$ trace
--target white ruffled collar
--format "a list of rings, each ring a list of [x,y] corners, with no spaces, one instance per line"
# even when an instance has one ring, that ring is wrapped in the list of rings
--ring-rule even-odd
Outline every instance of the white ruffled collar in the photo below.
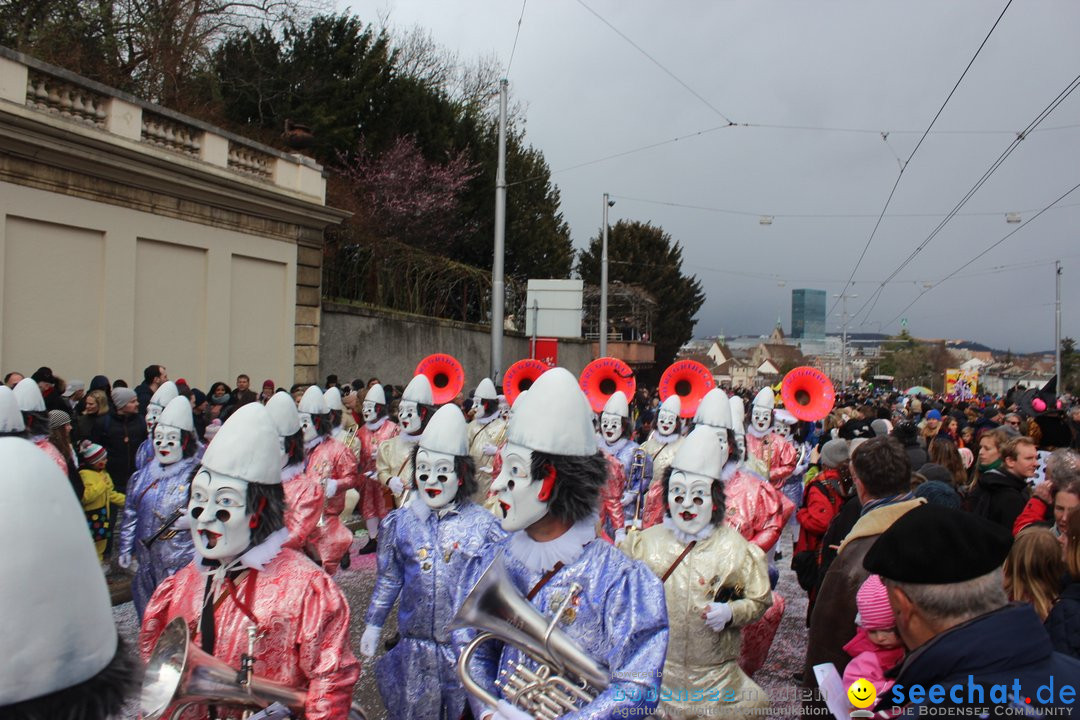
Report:
[[[423,499],[418,491],[413,497],[409,504],[410,511],[422,522],[426,522],[432,511],[432,509]],[[456,499],[439,510],[436,516],[440,519],[450,514],[459,512]]]
[[[677,527],[670,515],[665,515],[662,522],[663,526],[671,532],[678,541],[684,544],[688,544],[693,541],[700,542],[709,538],[716,530],[716,526],[712,524],[708,525],[696,534],[689,534]]]
[[[305,470],[305,462],[297,462],[284,467],[281,472],[282,483],[287,482],[302,474]]]
[[[681,437],[677,427],[672,433],[665,435],[661,434],[658,430],[654,430],[650,437],[656,442],[663,445],[671,444],[681,438]]]
[[[498,411],[497,410],[488,416],[478,417],[474,417],[474,422],[481,426],[486,426],[499,417]]]
[[[747,427],[745,432],[758,439],[763,439],[772,433],[772,425],[764,431],[759,431],[752,425]]]
[[[730,460],[723,466],[721,477],[722,482],[726,484],[735,474],[739,469],[741,463],[737,460]]]
[[[600,438],[606,452],[613,455],[617,455],[630,441],[630,439],[624,436],[620,438],[613,443],[608,443],[601,433]]]
[[[369,423],[365,423],[365,428],[371,432],[375,432],[379,430],[386,422],[388,420],[388,416],[382,416],[375,421]]]
[[[226,564],[213,567],[204,564],[204,558],[197,553],[194,561],[196,567],[201,573],[212,576],[215,596],[218,591],[228,572],[242,568],[258,571],[263,571],[267,565],[277,557],[290,536],[289,528],[283,527],[271,534],[260,544],[250,548],[244,553]]]
[[[598,515],[594,514],[579,521],[559,537],[547,542],[538,542],[529,537],[525,530],[516,531],[510,536],[508,551],[514,558],[532,572],[545,572],[551,569],[559,562],[568,565],[576,561],[582,554],[586,545],[596,539],[596,525],[598,521]]]
[[[403,442],[409,444],[417,444],[422,439],[423,433],[410,434],[403,431],[396,436],[399,442]]]
[[[305,455],[309,454],[312,451],[321,444],[326,438],[326,436],[320,435],[308,442],[304,444],[305,450]]]

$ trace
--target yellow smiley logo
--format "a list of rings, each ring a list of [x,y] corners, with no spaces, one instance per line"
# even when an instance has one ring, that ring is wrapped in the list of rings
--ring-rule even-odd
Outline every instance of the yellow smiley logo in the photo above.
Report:
[[[867,708],[873,705],[876,699],[876,689],[874,685],[864,678],[860,678],[850,685],[847,695],[853,707],[862,709]]]

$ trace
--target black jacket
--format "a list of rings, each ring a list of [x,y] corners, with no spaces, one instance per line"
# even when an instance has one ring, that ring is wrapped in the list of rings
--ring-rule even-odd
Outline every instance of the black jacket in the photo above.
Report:
[[[1065,588],[1048,615],[1045,625],[1055,650],[1069,655],[1075,658],[1080,658],[1080,579],[1073,579]]]
[[[1029,497],[1026,480],[998,468],[982,473],[973,492],[969,498],[970,508],[973,513],[1004,527],[1011,532],[1016,519],[1024,507]]]
[[[117,491],[122,493],[126,492],[127,482],[135,470],[135,457],[138,447],[147,438],[147,429],[143,416],[138,414],[128,415],[119,415],[114,411],[96,418],[90,439],[106,448],[108,455],[106,467]]]

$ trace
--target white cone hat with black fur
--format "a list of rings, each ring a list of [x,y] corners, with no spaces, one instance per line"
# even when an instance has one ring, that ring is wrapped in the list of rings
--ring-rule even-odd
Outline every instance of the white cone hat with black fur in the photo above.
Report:
[[[337,387],[330,387],[323,393],[323,397],[326,404],[330,411],[343,411],[344,409],[341,392]]]
[[[713,428],[731,429],[732,425],[732,419],[730,402],[726,393],[721,388],[713,388],[704,396],[699,404],[693,421],[699,425],[707,425]]]
[[[672,394],[661,404],[660,409],[670,412],[677,416],[681,415],[681,398],[676,394]]]
[[[497,399],[498,395],[494,383],[488,378],[483,378],[478,385],[474,396],[481,399],[492,400]]]
[[[268,401],[265,407],[272,425],[275,429],[278,436],[283,437],[290,437],[300,431],[301,425],[296,405],[289,393],[277,392]]]
[[[720,479],[722,474],[723,460],[715,431],[707,427],[700,426],[693,429],[689,434],[679,445],[671,465],[672,469],[705,476],[714,479]]]
[[[226,421],[209,444],[202,459],[201,466],[221,475],[251,483],[270,485],[281,483],[281,455],[278,434],[266,408],[257,403],[248,403],[235,411]],[[280,392],[291,403],[291,397]]]
[[[386,405],[386,401],[385,392],[383,386],[379,384],[374,384],[367,392],[363,400],[373,402],[378,405]]]
[[[773,391],[770,387],[764,387],[758,392],[753,401],[752,405],[758,407],[766,408],[770,410],[773,410],[775,406],[775,395]]]
[[[300,401],[298,411],[312,415],[323,415],[329,413],[330,409],[327,404],[320,388],[315,385],[311,385],[304,393]]]
[[[627,418],[629,414],[628,401],[626,396],[622,391],[616,390],[607,400],[603,409],[603,413],[613,414],[623,418]]]
[[[520,395],[514,404],[513,415],[507,430],[507,441],[533,450],[551,454],[577,457],[594,455],[597,451],[596,435],[592,423],[592,410],[575,377],[564,368],[556,367],[545,372],[531,385],[528,395]]]
[[[159,426],[173,427],[184,431],[195,432],[191,402],[186,397],[178,396],[170,401],[160,415],[157,422]]]
[[[431,385],[427,376],[421,374],[413,377],[404,390],[401,399],[414,402],[425,405],[433,405],[433,395]]]
[[[451,403],[442,406],[435,412],[424,431],[419,443],[420,447],[430,451],[457,456],[464,456],[468,454],[468,435],[467,424],[463,414],[458,406]]]
[[[14,432],[21,433],[25,431],[25,423],[16,398],[12,390],[5,386],[0,386],[0,433],[10,433]]]
[[[23,412],[44,412],[46,408],[44,400],[37,382],[31,378],[24,378],[13,388],[13,392],[18,403],[19,409]]]
[[[162,408],[164,408],[174,399],[180,395],[176,384],[172,381],[164,381],[154,393],[149,402]]]

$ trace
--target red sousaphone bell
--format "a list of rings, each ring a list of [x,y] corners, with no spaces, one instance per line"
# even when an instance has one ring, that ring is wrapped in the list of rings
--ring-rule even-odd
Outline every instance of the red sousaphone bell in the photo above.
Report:
[[[610,396],[621,390],[629,401],[633,400],[636,389],[636,382],[632,369],[621,359],[610,357],[603,357],[593,361],[584,368],[579,379],[579,385],[586,396],[594,412],[601,413]]]
[[[659,392],[662,402],[674,394],[680,398],[680,418],[692,418],[702,398],[716,386],[715,380],[708,368],[694,360],[684,359],[674,363],[667,368],[662,375],[659,384]]]
[[[790,371],[784,378],[781,385],[781,395],[785,409],[801,421],[813,422],[822,419],[832,410],[835,403],[835,393],[833,385],[827,376],[818,369],[808,366],[800,366]]]
[[[504,394],[508,405],[512,406],[520,393],[529,389],[534,381],[548,369],[548,364],[536,359],[528,358],[513,363],[507,370],[503,377]]]
[[[433,401],[435,405],[442,405],[451,401],[461,392],[465,382],[465,375],[462,365],[453,357],[447,354],[437,353],[428,356],[419,362],[415,370],[414,375],[424,374],[431,383],[433,395]]]

